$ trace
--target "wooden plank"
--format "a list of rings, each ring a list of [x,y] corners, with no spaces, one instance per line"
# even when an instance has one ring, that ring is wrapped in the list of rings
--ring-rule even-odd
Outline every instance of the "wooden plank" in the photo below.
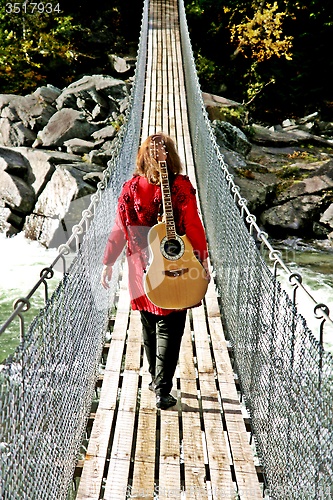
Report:
[[[180,439],[179,434],[178,411],[176,406],[164,411],[160,411],[160,421],[161,425],[160,432],[160,446],[159,469],[159,500],[162,500],[170,498],[180,498],[181,485],[180,484]]]
[[[239,496],[245,500],[255,500],[262,497],[262,492],[254,464],[253,455],[250,445],[243,418],[230,361],[228,351],[223,332],[221,319],[217,315],[217,306],[213,302],[217,301],[213,281],[209,286],[208,294],[206,302],[209,328],[214,350],[222,403],[234,467]]]
[[[215,493],[223,487],[223,498],[234,499],[236,487],[232,480],[231,469],[231,456],[228,443],[224,432],[222,420],[222,410],[214,376],[214,370],[207,328],[206,319],[204,312],[203,307],[192,309],[195,345],[198,367],[199,383],[203,413],[203,417],[211,483],[211,490]]]
[[[200,374],[200,388],[202,400],[203,412],[209,469],[211,481],[211,488],[215,495],[219,492],[218,498],[234,499],[236,491],[236,484],[233,483],[231,471],[231,458],[226,433],[224,432],[221,414],[221,408],[217,393],[214,379],[209,375]]]
[[[139,418],[138,425],[133,476],[132,487],[132,498],[153,498],[155,486],[155,471],[156,449],[156,417],[155,394],[149,390],[148,385],[151,379],[150,374],[146,373],[143,374],[142,381]]]
[[[194,363],[189,318],[187,318],[186,325],[181,347],[179,367],[181,394],[182,425],[183,439],[183,446],[182,455],[184,463],[185,481],[185,493],[191,498],[201,500],[208,497],[206,481],[206,476],[205,459],[203,445],[203,435],[201,427],[200,411],[197,393],[196,371]]]
[[[110,461],[104,495],[104,500],[116,500],[126,498],[126,494],[128,486],[128,481],[132,446],[135,430],[134,426],[136,407],[139,374],[131,371],[125,371],[124,374],[116,426],[112,444]]]
[[[102,479],[105,466],[105,457],[92,457],[92,458],[85,460],[83,469],[76,498],[82,500],[98,500],[100,497],[100,492]]]
[[[132,311],[130,317],[130,321],[128,330],[128,334],[126,344],[126,355],[124,365],[124,371],[131,371],[140,372],[140,366],[141,359],[142,330],[141,323],[138,311]]]

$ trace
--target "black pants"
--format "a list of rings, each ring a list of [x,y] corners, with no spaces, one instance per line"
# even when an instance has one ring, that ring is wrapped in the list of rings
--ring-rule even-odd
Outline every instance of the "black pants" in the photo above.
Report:
[[[172,387],[172,381],[176,368],[178,360],[182,337],[184,331],[186,318],[186,310],[176,311],[164,316],[156,315],[146,311],[140,311],[141,317],[144,346],[149,366],[149,371],[155,384],[155,393],[161,395],[168,395]]]

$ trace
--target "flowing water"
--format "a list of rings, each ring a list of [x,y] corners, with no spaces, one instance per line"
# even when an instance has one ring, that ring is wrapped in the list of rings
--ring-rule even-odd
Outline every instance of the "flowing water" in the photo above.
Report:
[[[3,324],[13,311],[13,303],[16,299],[26,296],[30,290],[39,279],[41,270],[52,263],[57,254],[56,249],[47,249],[35,241],[26,240],[22,234],[7,239],[0,233],[0,324]],[[310,245],[295,245],[295,241],[290,241],[285,244],[278,243],[273,245],[282,252],[282,258],[292,271],[302,274],[304,284],[308,285],[317,302],[324,303],[329,307],[333,318],[333,252],[317,250]],[[19,323],[17,318],[0,338],[0,363],[14,351],[20,340],[20,332]],[[317,339],[319,339],[319,322],[312,313],[314,307],[311,301],[300,291],[298,297],[298,310],[306,318],[308,325],[313,332]],[[44,305],[44,289],[42,285],[31,301],[31,309],[24,314],[26,326]],[[324,330],[324,347],[333,353],[333,325],[326,324]],[[55,276],[48,282],[51,293],[63,275],[59,272],[55,272]],[[281,272],[279,278],[287,292],[291,290],[286,277]]]
[[[327,248],[323,249],[317,246],[316,242],[310,243],[306,243],[296,238],[287,240],[284,242],[272,242],[273,247],[281,252],[281,257],[283,261],[289,268],[291,272],[300,274],[302,277],[302,282],[309,291],[317,303],[321,303],[326,305],[330,312],[330,316],[333,320],[333,249]],[[319,342],[320,339],[320,327],[321,321],[316,316],[314,312],[315,304],[300,287],[296,293],[297,308],[300,314],[305,318],[308,325]],[[323,344],[325,348],[333,354],[333,324],[325,320],[323,331]],[[291,298],[293,294],[293,288],[290,284],[287,276],[281,268],[278,270],[278,278],[281,284]],[[269,263],[268,256],[264,255]]]
[[[25,297],[40,278],[40,272],[52,263],[57,254],[56,249],[47,249],[39,243],[35,241],[28,240],[21,234],[8,239],[2,234],[0,234],[0,325],[2,325],[13,312],[13,304],[18,298]],[[19,320],[16,318],[0,337],[0,363],[14,351],[20,340],[20,329]],[[38,290],[31,300],[31,308],[24,314],[26,329],[29,323],[44,305],[45,290],[43,284]],[[55,272],[54,277],[48,281],[50,294],[62,276],[60,272]]]

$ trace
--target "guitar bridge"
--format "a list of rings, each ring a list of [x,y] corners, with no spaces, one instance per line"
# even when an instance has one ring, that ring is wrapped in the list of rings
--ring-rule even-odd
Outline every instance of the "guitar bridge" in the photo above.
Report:
[[[182,268],[184,269],[167,270],[163,271],[163,274],[169,277],[178,277],[188,272],[190,270],[187,268]]]

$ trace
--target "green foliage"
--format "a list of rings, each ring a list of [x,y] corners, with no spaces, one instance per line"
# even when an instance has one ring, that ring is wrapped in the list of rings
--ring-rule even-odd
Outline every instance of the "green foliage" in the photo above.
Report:
[[[62,87],[84,74],[110,72],[108,53],[128,50],[128,45],[132,40],[137,42],[139,32],[142,6],[132,0],[125,7],[120,0],[114,0],[110,3],[105,0],[95,0],[93,7],[91,3],[81,3],[81,0],[67,0],[66,2],[54,0],[37,3],[20,1],[11,3],[6,0],[0,0],[0,93],[23,93],[32,91],[39,85],[49,83]],[[135,21],[127,19],[129,10],[136,16]]]
[[[327,56],[327,48],[331,46],[333,35],[333,11],[327,0],[278,0],[270,2],[266,0],[193,0],[185,1],[191,38],[196,59],[198,58],[199,75],[202,89],[240,102],[247,103],[252,115],[264,122],[274,122],[287,116],[300,116],[316,110],[321,111],[323,119],[333,120],[333,97],[331,87],[331,75],[333,71],[333,59]],[[215,73],[202,68],[202,62],[205,58],[210,60],[210,69],[215,65]]]
[[[26,13],[22,2],[13,4],[21,12],[8,12],[8,2],[1,5],[0,18],[0,83],[2,92],[25,91],[45,81],[51,68],[58,67],[60,60],[63,67],[71,64],[74,59],[74,54],[72,50],[70,39],[76,27],[71,16],[58,16],[55,10],[49,13],[36,11],[32,12],[25,7]],[[47,2],[56,8],[56,1]]]
[[[298,166],[292,166],[286,165],[288,166],[283,166],[283,168],[276,172],[276,175],[281,178],[284,179],[292,178],[293,179],[299,179],[302,177],[300,169]]]

